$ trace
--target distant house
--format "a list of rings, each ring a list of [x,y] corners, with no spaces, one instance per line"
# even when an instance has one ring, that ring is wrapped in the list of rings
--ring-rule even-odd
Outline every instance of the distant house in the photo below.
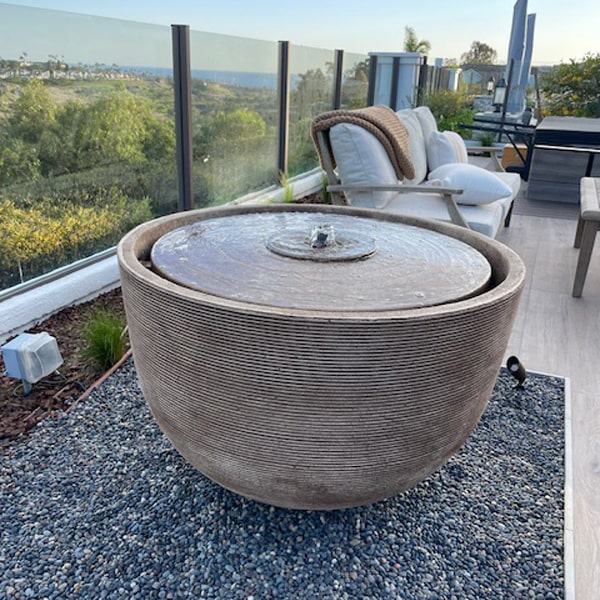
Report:
[[[470,87],[471,91],[476,91],[482,94],[487,94],[488,82],[491,80],[495,84],[500,78],[504,77],[505,65],[470,64],[461,64],[462,72],[462,82]]]
[[[504,78],[506,70],[506,65],[467,64],[461,65],[462,71],[462,82],[470,87],[470,91],[476,91],[482,94],[487,94],[487,85],[491,78],[495,84],[502,78]],[[533,75],[531,75],[529,80],[528,85],[533,87],[535,83]],[[544,68],[538,68],[539,71]],[[549,71],[551,68],[547,68]]]
[[[474,69],[470,68],[462,71],[462,79],[465,84],[471,85],[476,84],[480,84],[483,80],[482,75]]]

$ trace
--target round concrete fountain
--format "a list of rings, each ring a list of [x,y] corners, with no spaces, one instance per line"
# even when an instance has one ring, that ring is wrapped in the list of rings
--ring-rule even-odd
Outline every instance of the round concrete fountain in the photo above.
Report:
[[[477,423],[491,395],[508,340],[524,280],[524,266],[516,254],[498,242],[454,225],[352,208],[310,205],[220,208],[179,213],[141,225],[125,236],[117,249],[133,356],[143,392],[159,425],[178,451],[191,463],[216,482],[242,495],[279,506],[308,509],[334,509],[371,503],[409,489],[442,465],[460,448]]]

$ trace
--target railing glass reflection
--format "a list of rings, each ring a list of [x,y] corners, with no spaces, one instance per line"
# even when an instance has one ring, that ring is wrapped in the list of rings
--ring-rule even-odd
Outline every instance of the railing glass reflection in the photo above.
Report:
[[[190,42],[192,86],[192,114],[194,169],[194,203],[197,208],[227,202],[245,194],[265,188],[277,181],[276,155],[277,141],[277,43],[196,31],[190,31]]]
[[[139,223],[178,210],[174,115],[173,48],[171,27],[145,24],[0,3],[0,222],[0,292],[113,247],[127,230]],[[191,75],[194,207],[217,205],[286,182],[288,178],[319,166],[310,136],[312,117],[334,106],[336,51],[289,45],[289,127],[285,152],[279,148],[278,43],[195,31],[189,31]],[[343,54],[340,102],[342,109],[366,106],[367,64],[364,55]]]
[[[140,222],[173,211],[177,205],[174,150],[172,69],[170,28],[55,11],[0,4],[0,218],[3,232],[0,238],[0,289],[4,289],[115,245],[124,233]]]

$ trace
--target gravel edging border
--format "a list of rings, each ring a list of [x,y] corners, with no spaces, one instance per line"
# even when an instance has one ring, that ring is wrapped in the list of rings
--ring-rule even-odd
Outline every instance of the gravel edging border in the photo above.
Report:
[[[500,375],[494,397],[476,430],[462,450],[429,479],[401,496],[358,509],[322,512],[277,509],[242,498],[209,481],[180,458],[155,424],[139,390],[133,363],[129,359],[70,413],[40,424],[30,436],[13,444],[0,472],[0,498],[7,509],[0,517],[0,595],[12,598],[63,598],[77,595],[88,598],[306,598],[433,598],[530,597],[559,598],[564,595],[563,536],[563,440],[565,379],[530,374],[525,393],[517,392],[508,376]]]
[[[67,413],[71,412],[79,403],[84,401],[91,395],[94,390],[100,386],[124,364],[132,355],[132,350],[130,347],[119,360],[109,369],[104,373],[85,390],[65,411]]]

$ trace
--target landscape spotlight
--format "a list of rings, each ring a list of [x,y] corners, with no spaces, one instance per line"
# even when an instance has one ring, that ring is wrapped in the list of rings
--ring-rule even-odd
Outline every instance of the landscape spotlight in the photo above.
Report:
[[[507,361],[506,366],[512,376],[516,378],[518,382],[516,386],[517,389],[523,389],[523,384],[527,376],[526,370],[519,360],[516,356],[510,356]]]
[[[55,371],[64,362],[58,347],[56,339],[45,332],[35,334],[22,333],[0,348],[0,352],[4,360],[6,370],[5,374],[9,377],[17,378],[22,380],[24,395],[30,393],[33,384]]]

